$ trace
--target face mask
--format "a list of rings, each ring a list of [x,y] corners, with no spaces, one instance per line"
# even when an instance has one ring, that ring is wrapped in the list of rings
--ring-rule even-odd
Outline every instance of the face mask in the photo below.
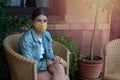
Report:
[[[46,23],[40,24],[41,23],[37,23],[33,24],[36,31],[38,32],[42,32],[46,31],[47,25]]]

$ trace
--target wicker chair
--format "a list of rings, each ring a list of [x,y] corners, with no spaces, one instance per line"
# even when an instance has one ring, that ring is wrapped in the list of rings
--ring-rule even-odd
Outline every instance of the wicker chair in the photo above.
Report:
[[[10,71],[12,79],[13,80],[37,80],[37,74],[36,65],[36,61],[31,59],[29,59],[23,56],[16,52],[18,49],[18,44],[19,38],[20,38],[22,34],[12,34],[14,35],[10,35],[4,39],[3,44],[4,48],[6,52],[6,55]],[[68,63],[67,68],[65,70],[67,75],[69,75],[69,50],[62,45],[54,41],[53,42],[53,50],[56,56],[57,55],[63,57]]]
[[[105,66],[104,71],[104,80],[120,80],[120,39],[117,39],[113,40],[107,43],[107,45],[105,47],[105,65],[104,68]]]

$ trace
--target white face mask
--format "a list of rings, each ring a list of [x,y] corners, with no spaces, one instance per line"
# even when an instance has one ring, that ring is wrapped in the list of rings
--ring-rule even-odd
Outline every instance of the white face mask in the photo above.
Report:
[[[46,31],[47,27],[47,24],[45,23],[40,24],[42,23],[36,23],[32,25],[34,26],[34,27],[37,32],[42,32]]]

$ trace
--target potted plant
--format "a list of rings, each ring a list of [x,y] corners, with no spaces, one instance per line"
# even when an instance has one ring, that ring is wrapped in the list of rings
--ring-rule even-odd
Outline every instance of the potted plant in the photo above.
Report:
[[[82,56],[82,59],[80,54],[80,59],[78,61],[79,66],[79,70],[80,78],[83,79],[91,79],[91,80],[95,79],[96,80],[100,78],[100,74],[103,67],[103,60],[101,56],[98,56],[94,54],[93,46],[95,31],[96,31],[97,17],[98,13],[98,9],[100,6],[103,10],[104,12],[105,9],[109,9],[111,7],[112,3],[112,1],[110,0],[86,0],[88,5],[91,7],[91,6],[95,4],[96,8],[96,10],[94,22],[94,27],[92,32],[92,36],[90,46],[90,54],[86,56]]]

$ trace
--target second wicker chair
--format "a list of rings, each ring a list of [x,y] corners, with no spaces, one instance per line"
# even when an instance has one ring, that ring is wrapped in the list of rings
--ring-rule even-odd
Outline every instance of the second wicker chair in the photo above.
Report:
[[[120,80],[120,39],[116,39],[114,40],[113,40],[107,43],[107,45],[105,47],[105,64],[104,75],[104,79],[107,80]]]

